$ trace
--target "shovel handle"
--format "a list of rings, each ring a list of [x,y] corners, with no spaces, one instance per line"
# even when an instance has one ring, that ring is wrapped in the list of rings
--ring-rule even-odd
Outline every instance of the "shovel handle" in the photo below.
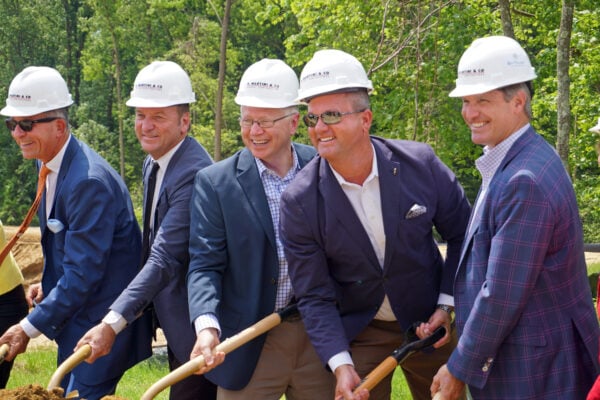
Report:
[[[233,336],[225,340],[215,347],[215,351],[227,354],[280,324],[283,319],[297,312],[295,305],[284,309],[278,312],[271,314]],[[168,387],[193,374],[205,366],[205,358],[201,355],[188,361],[159,380],[150,387],[142,396],[139,400],[151,400],[162,391]]]
[[[63,362],[59,366],[52,376],[46,389],[49,390],[59,386],[61,381],[65,375],[73,369],[84,360],[90,356],[92,352],[92,348],[89,344],[85,344]]]
[[[433,400],[441,400],[442,398],[441,392],[439,391],[437,392],[436,392],[432,399]]]
[[[9,344],[5,343],[0,346],[0,364],[3,362],[10,348]]]

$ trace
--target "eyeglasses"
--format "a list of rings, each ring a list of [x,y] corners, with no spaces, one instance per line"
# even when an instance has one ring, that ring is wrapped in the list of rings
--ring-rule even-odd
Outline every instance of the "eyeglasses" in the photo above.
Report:
[[[5,123],[7,128],[12,132],[16,129],[17,125],[24,131],[28,132],[33,129],[34,124],[39,123],[45,123],[53,121],[62,117],[45,117],[47,118],[42,118],[34,120],[23,120],[17,121],[11,118],[5,119]]]
[[[342,117],[346,115],[360,113],[366,110],[366,108],[361,110],[342,113],[337,111],[327,111],[319,115],[311,113],[306,114],[303,118],[304,123],[308,127],[314,127],[318,124],[319,117],[325,125],[332,125],[340,123],[342,119]]]
[[[279,121],[283,119],[296,114],[297,113],[290,113],[279,118],[272,120],[261,120],[243,119],[240,117],[239,121],[241,126],[246,128],[251,127],[255,123],[261,128],[270,128],[274,126],[275,122]]]

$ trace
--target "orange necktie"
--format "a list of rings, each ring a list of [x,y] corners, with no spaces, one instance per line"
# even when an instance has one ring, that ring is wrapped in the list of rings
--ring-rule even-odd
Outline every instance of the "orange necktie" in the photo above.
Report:
[[[27,229],[40,204],[45,186],[46,177],[52,171],[44,165],[40,169],[38,180],[37,191],[35,199],[22,223],[17,231],[10,241],[6,243],[0,254],[0,266],[14,245]]]

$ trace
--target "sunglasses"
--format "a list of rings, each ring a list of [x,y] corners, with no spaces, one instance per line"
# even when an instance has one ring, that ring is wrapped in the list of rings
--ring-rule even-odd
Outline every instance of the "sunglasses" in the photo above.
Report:
[[[53,121],[62,117],[45,117],[47,118],[42,118],[35,120],[25,120],[17,121],[11,118],[5,119],[5,123],[7,128],[12,132],[16,129],[17,125],[24,131],[27,132],[32,131],[34,124],[39,123],[45,123]]]
[[[337,124],[341,122],[343,116],[352,114],[361,113],[367,109],[361,109],[361,110],[349,112],[342,113],[337,111],[327,111],[319,115],[311,113],[306,114],[303,118],[304,123],[308,127],[314,127],[318,124],[319,117],[325,125],[332,125]]]

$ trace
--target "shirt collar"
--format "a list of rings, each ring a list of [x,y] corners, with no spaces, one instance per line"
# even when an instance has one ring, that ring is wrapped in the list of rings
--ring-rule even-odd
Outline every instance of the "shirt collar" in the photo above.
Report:
[[[172,148],[157,160],[155,160],[151,157],[153,161],[158,163],[159,165],[159,170],[166,171],[170,161],[175,153],[181,146],[183,144],[183,140],[182,140]]]
[[[363,185],[367,183],[374,178],[378,177],[378,173],[377,154],[375,150],[373,145],[371,144],[373,156],[371,171],[365,180]],[[342,185],[354,185],[356,184],[346,181],[344,177],[340,174],[328,163],[329,168],[330,168],[339,184]]]
[[[65,143],[62,147],[60,151],[56,154],[54,158],[45,164],[47,168],[51,171],[55,173],[58,173],[67,148],[71,140],[71,134],[69,134],[67,139]]]
[[[292,167],[286,174],[286,178],[289,175],[290,171],[296,171],[300,170],[300,166],[298,157],[295,149],[292,145],[291,148],[293,158],[293,162]],[[261,159],[254,157],[258,170],[260,176],[262,176],[265,172],[275,174],[272,170],[271,170],[263,163]]]

